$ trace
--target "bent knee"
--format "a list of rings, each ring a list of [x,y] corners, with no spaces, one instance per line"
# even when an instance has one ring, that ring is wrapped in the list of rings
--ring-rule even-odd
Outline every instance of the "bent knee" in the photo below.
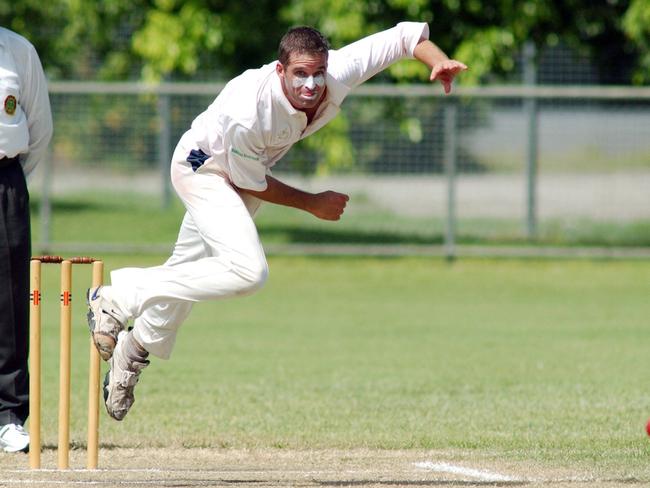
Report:
[[[266,282],[268,278],[269,272],[268,266],[266,262],[264,262],[251,273],[251,278],[250,291],[255,291],[263,287]]]
[[[248,263],[247,266],[239,266],[237,270],[238,274],[243,278],[243,282],[238,294],[243,295],[252,293],[262,288],[268,278],[269,272],[268,265],[265,260],[254,263]]]

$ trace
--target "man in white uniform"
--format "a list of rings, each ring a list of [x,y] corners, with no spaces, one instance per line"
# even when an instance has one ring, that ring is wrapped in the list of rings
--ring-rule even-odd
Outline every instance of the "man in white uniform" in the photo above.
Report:
[[[89,324],[95,343],[104,359],[111,362],[104,389],[107,411],[115,419],[122,420],[134,401],[133,390],[150,354],[166,359],[170,356],[178,329],[189,313],[193,303],[253,293],[262,286],[268,275],[267,263],[252,216],[262,201],[298,208],[325,220],[339,220],[349,196],[333,191],[312,194],[290,187],[271,176],[270,168],[285,155],[294,143],[318,130],[338,114],[341,104],[351,90],[398,60],[414,57],[431,68],[431,81],[439,80],[448,94],[455,75],[466,68],[464,64],[450,59],[428,39],[428,24],[403,22],[390,29],[365,38],[338,50],[330,50],[326,39],[317,30],[307,27],[292,28],[281,40],[278,60],[255,70],[248,70],[228,83],[211,105],[195,119],[176,147],[171,166],[172,184],[187,209],[173,253],[164,265],[147,269],[127,268],[111,272],[111,285],[88,290]],[[129,319],[134,319],[133,329],[127,333],[124,329]]]
[[[23,428],[29,410],[28,349],[29,285],[29,266],[31,247],[29,200],[26,177],[45,157],[52,132],[52,119],[46,79],[36,50],[28,40],[14,32],[0,26],[0,448],[9,453],[28,449],[29,437]]]

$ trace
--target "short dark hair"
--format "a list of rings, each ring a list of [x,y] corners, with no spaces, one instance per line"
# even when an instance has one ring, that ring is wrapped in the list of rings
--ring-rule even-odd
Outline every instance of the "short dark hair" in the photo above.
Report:
[[[283,65],[288,65],[291,53],[304,54],[323,54],[328,55],[328,51],[330,47],[328,40],[317,30],[311,27],[305,26],[290,28],[280,41],[278,52],[278,60]]]

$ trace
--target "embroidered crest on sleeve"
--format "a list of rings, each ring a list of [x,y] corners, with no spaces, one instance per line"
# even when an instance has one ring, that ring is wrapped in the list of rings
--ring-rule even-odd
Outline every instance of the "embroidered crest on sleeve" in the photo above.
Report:
[[[10,95],[5,98],[4,105],[4,109],[7,114],[11,116],[15,114],[17,106],[17,102],[15,97],[12,95]]]

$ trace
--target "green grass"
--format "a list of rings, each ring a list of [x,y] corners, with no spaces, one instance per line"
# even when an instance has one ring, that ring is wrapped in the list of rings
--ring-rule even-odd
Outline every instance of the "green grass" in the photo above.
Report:
[[[166,246],[171,249],[176,237],[183,213],[182,205],[175,198],[169,209],[161,209],[160,198],[129,194],[110,194],[94,193],[58,197],[53,201],[51,239],[54,250],[58,244],[83,243],[118,243]],[[360,204],[357,211],[347,212],[341,221],[335,223],[320,221],[306,213],[278,206],[265,205],[256,219],[262,241],[267,244],[316,243],[336,243],[368,245],[385,244],[442,244],[444,237],[444,221],[436,218],[409,218],[376,209],[369,209]],[[539,237],[532,241],[525,239],[523,221],[492,219],[461,219],[457,224],[459,244],[495,245],[614,246],[650,246],[650,220],[627,222],[596,222],[585,219],[573,220],[551,220],[539,222]],[[42,240],[37,200],[33,200],[33,237],[35,244]]]
[[[270,257],[271,276],[265,288],[251,297],[197,304],[180,333],[171,361],[154,360],[144,373],[136,392],[136,404],[123,423],[113,422],[102,412],[101,438],[104,445],[131,446],[202,446],[306,448],[349,447],[466,449],[478,456],[566,464],[596,464],[632,474],[646,473],[650,443],[643,430],[650,411],[650,356],[648,352],[648,318],[650,314],[650,261],[463,260],[452,264],[430,258],[294,258]],[[56,345],[58,275],[53,267],[45,268],[45,443],[54,445],[57,380]],[[75,268],[75,304],[73,440],[84,444],[87,338],[82,297],[89,269]],[[165,258],[109,256],[106,268],[155,265]]]

